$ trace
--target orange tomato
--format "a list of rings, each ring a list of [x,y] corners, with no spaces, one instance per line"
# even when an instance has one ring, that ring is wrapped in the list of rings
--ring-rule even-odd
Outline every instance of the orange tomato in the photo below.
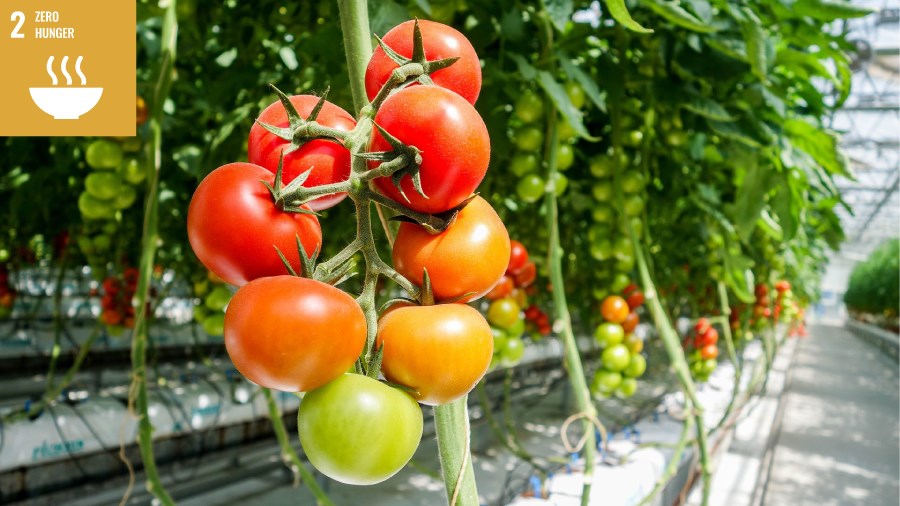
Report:
[[[480,197],[475,197],[458,215],[455,223],[441,233],[433,235],[417,224],[401,223],[393,251],[393,263],[398,272],[421,287],[426,268],[430,278],[435,299],[439,301],[447,301],[466,295],[455,302],[468,302],[482,297],[494,287],[505,273],[510,256],[510,241],[506,228],[489,203]]]
[[[444,305],[402,307],[394,310],[380,320],[376,339],[379,346],[384,346],[382,372],[389,381],[416,390],[413,396],[419,402],[430,405],[440,405],[456,400],[469,392],[486,373],[493,354],[493,334],[485,318],[471,306],[460,304],[442,304]]]
[[[616,295],[612,295],[604,299],[601,305],[601,314],[604,319],[610,322],[621,324],[626,320],[630,311],[629,307],[625,300],[621,297]]]

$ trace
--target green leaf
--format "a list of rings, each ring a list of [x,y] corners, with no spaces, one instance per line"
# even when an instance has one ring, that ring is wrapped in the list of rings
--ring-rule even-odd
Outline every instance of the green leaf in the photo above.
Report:
[[[783,127],[793,146],[807,153],[824,169],[829,173],[853,179],[852,175],[848,169],[846,156],[839,148],[837,139],[833,134],[817,128],[813,125],[801,119],[789,119],[784,122]]]
[[[580,137],[593,141],[599,140],[598,138],[590,135],[583,123],[582,114],[572,103],[567,94],[564,87],[554,79],[553,75],[546,71],[538,71],[538,82],[545,91],[553,103],[555,107],[572,128],[578,133]]]
[[[848,2],[832,0],[799,0],[793,4],[793,12],[798,15],[803,16],[808,16],[820,20],[828,22],[840,19],[856,18],[865,16],[874,12],[872,9],[858,6]]]
[[[764,141],[755,136],[754,133],[749,130],[743,125],[736,122],[726,122],[709,120],[709,124],[712,130],[720,135],[737,141],[748,146],[755,148],[760,148],[764,146]]]
[[[769,183],[771,171],[771,166],[767,164],[760,164],[756,157],[752,156],[744,161],[748,166],[742,182],[737,188],[734,208],[736,229],[744,242],[749,239],[766,204],[766,195],[769,190]]]
[[[768,82],[768,61],[765,42],[767,37],[764,31],[760,21],[750,9],[744,7],[740,10],[743,11],[744,17],[740,22],[746,46],[746,51],[748,62],[754,75],[762,82]]]
[[[574,5],[573,0],[546,0],[546,9],[551,21],[558,31],[563,32],[565,31],[566,26],[571,19],[574,11]]]
[[[784,234],[781,227],[771,216],[766,210],[763,210],[757,224],[762,231],[771,238],[776,241],[782,241],[784,238]]]
[[[564,52],[560,51],[558,54],[558,60],[561,64],[563,70],[570,80],[577,82],[585,92],[588,97],[600,111],[606,113],[606,99],[605,92],[601,92],[597,85],[597,82],[586,72],[577,66]]]
[[[720,104],[714,100],[698,93],[691,93],[687,101],[680,103],[681,107],[695,114],[714,120],[728,122],[737,119],[729,114],[727,110]]]
[[[724,248],[723,260],[724,266],[725,281],[740,301],[748,304],[755,302],[754,289],[755,280],[752,271],[753,262],[745,256],[740,254],[734,256],[730,253],[728,248]]]
[[[717,28],[713,27],[699,19],[684,9],[677,3],[673,1],[663,0],[650,0],[643,3],[659,15],[677,26],[701,33],[713,33],[718,31]]]
[[[522,78],[527,81],[531,81],[537,79],[537,69],[535,68],[521,55],[512,53],[510,57],[517,65]]]
[[[522,39],[525,34],[525,25],[523,20],[521,10],[514,8],[503,14],[500,20],[500,27],[502,34],[502,36],[509,40],[517,41]]]
[[[625,4],[625,0],[604,0],[605,3],[610,14],[617,22],[626,28],[639,33],[652,33],[653,30],[645,28],[633,20]]]

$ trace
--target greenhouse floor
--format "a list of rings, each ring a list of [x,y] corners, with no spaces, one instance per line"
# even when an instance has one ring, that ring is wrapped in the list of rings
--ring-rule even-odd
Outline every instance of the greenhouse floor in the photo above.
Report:
[[[855,337],[842,327],[818,325],[811,329],[810,338],[800,341],[782,402],[783,412],[774,437],[774,451],[761,502],[765,505],[896,505],[900,494],[900,456],[898,452],[900,441],[897,363],[872,346]]]

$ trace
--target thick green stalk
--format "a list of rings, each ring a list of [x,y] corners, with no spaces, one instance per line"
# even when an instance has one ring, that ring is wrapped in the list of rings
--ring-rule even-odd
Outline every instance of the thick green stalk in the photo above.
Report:
[[[433,407],[438,447],[441,464],[441,469],[450,506],[478,506],[479,503],[470,451],[470,431],[467,404],[467,396],[447,404]]]
[[[719,429],[725,423],[732,411],[736,402],[740,389],[742,377],[742,369],[740,364],[738,358],[731,329],[730,318],[731,310],[727,293],[727,288],[724,282],[718,281],[717,286],[722,316],[723,333],[725,337],[726,347],[730,360],[735,368],[734,384],[729,402],[720,420],[710,432],[711,433]]]
[[[334,504],[318,484],[312,474],[305,466],[291,445],[289,437],[281,416],[281,412],[270,389],[266,388],[261,388],[266,401],[270,418],[272,422],[274,432],[281,448],[281,455],[282,459],[294,473],[299,475],[301,480],[315,497],[317,506],[334,506]]]
[[[434,408],[435,423],[443,477],[450,500],[462,506],[479,505],[470,452],[469,427],[466,397],[452,403]],[[373,107],[369,107],[364,84],[365,68],[372,52],[366,0],[338,0],[340,16],[354,106],[361,116],[356,128],[345,144],[353,155],[364,151],[375,111]],[[356,204],[358,225],[357,235],[366,263],[366,288],[358,300],[365,311],[368,327],[369,343],[373,343],[376,321],[374,302],[374,282],[379,274],[389,277],[416,296],[417,290],[379,258],[372,238],[370,211],[371,195],[365,187],[351,188],[350,195]],[[368,170],[364,159],[355,157],[351,177],[352,184],[363,184],[364,175]]]
[[[562,267],[563,251],[560,243],[558,214],[559,215],[555,184],[548,184],[545,193],[545,201],[547,205],[547,224],[550,234],[548,253],[553,302],[553,308],[555,315],[555,325],[559,325],[564,348],[565,361],[578,413],[585,415],[583,421],[584,429],[587,439],[583,448],[585,461],[584,476],[581,504],[585,506],[589,503],[592,484],[596,443],[594,427],[591,419],[596,418],[597,413],[592,401],[580,355],[573,331],[565,293],[565,285]],[[551,114],[549,120],[549,130],[548,141],[545,151],[548,164],[548,181],[555,182],[557,175],[556,152],[555,147],[558,141],[558,134],[556,124],[556,114]]]
[[[153,109],[149,123],[153,161],[153,170],[149,180],[143,226],[138,285],[135,295],[136,313],[131,352],[133,377],[128,399],[138,418],[138,443],[144,467],[147,489],[164,506],[174,505],[174,501],[163,486],[156,465],[153,447],[153,429],[148,412],[147,369],[146,354],[149,338],[149,325],[146,307],[149,300],[149,294],[158,238],[158,197],[161,162],[161,154],[163,103],[168,95],[171,86],[177,39],[176,0],[171,0],[164,16],[161,47],[162,57],[154,93]]]
[[[338,0],[339,11],[351,88],[355,109],[358,114],[369,103],[365,89],[365,70],[372,53],[372,46],[366,0]]]

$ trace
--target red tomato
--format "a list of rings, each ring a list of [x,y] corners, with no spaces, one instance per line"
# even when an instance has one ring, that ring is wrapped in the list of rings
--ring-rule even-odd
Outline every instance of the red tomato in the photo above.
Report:
[[[241,287],[233,296],[225,314],[224,338],[226,349],[236,368],[248,379],[261,386],[292,392],[313,390],[340,376],[354,364],[366,343],[366,322],[362,309],[351,296],[332,286],[314,280],[293,276],[283,275],[257,279]]]
[[[639,307],[644,304],[645,298],[644,293],[639,290],[634,290],[629,293],[626,298],[626,302],[630,309],[633,310]]]
[[[791,289],[791,285],[788,281],[784,280],[780,280],[782,281],[778,281],[775,285],[775,288],[778,292],[783,293]]]
[[[321,246],[322,236],[318,220],[314,215],[282,212],[276,208],[268,191],[260,181],[274,182],[274,175],[262,167],[246,163],[231,163],[214,170],[201,183],[192,197],[188,212],[188,237],[194,252],[203,264],[226,282],[236,285],[242,285],[255,278],[285,274],[286,270],[274,247],[278,247],[298,273],[302,269],[295,237],[299,237],[308,255]]]
[[[504,275],[500,280],[485,296],[489,300],[495,300],[503,298],[509,295],[512,291],[514,287],[513,283],[513,279],[506,275]]]
[[[523,244],[516,240],[510,240],[510,246],[511,250],[509,262],[507,269],[507,274],[511,274],[513,275],[525,266],[528,261],[529,257],[527,250]]]
[[[514,282],[517,287],[522,288],[529,287],[535,281],[536,275],[536,266],[534,262],[528,262],[514,274]]]
[[[490,140],[485,124],[473,106],[451,91],[435,86],[417,86],[404,89],[391,95],[384,103],[376,115],[375,122],[405,144],[421,149],[420,177],[425,198],[417,193],[409,176],[401,179],[401,187],[409,202],[400,193],[388,177],[375,179],[375,184],[384,195],[416,211],[433,214],[446,211],[458,205],[470,196],[484,178],[490,158]],[[374,129],[369,151],[391,151],[391,145]],[[373,169],[378,162],[369,162]]]
[[[629,306],[623,298],[615,295],[606,297],[601,305],[601,314],[604,319],[610,322],[621,324],[627,319],[629,312]]]
[[[628,313],[628,314],[625,320],[621,324],[625,333],[630,333],[634,331],[640,320],[638,315],[632,311]]]
[[[526,308],[524,313],[526,320],[533,321],[537,319],[543,312],[537,305],[531,305]]]
[[[707,327],[706,331],[702,333],[697,333],[694,342],[694,346],[699,349],[705,347],[709,345],[715,345],[718,341],[719,336],[716,329],[712,327]]]
[[[631,292],[638,289],[639,288],[636,284],[632,283],[623,288],[622,295],[627,297]]]
[[[510,248],[508,234],[504,225],[492,207],[482,197],[475,197],[458,215],[455,223],[440,234],[432,235],[419,225],[402,222],[397,235],[393,251],[393,263],[398,272],[420,286],[423,280],[423,272],[427,269],[436,301],[444,301],[472,293],[458,302],[466,302],[480,298],[493,288],[503,276],[508,262]]]
[[[703,318],[698,319],[695,325],[695,332],[699,335],[705,334],[711,327],[711,323],[707,318],[703,317]]]
[[[460,57],[457,61],[448,67],[434,72],[430,76],[434,84],[457,93],[473,105],[478,97],[481,87],[481,68],[478,56],[468,39],[452,27],[432,21],[420,20],[418,22],[422,37],[425,56],[427,60],[431,61],[454,57]],[[373,100],[382,87],[389,80],[391,72],[399,66],[386,55],[383,49],[379,46],[375,50],[367,66],[365,76],[365,85],[369,100]],[[382,39],[387,46],[404,57],[411,58],[413,50],[413,41],[414,21],[410,20],[400,24],[390,30]]]
[[[768,291],[768,287],[764,284],[760,283],[755,288],[755,294],[757,298],[763,297],[763,296],[767,295]]]
[[[420,403],[431,405],[445,404],[457,399],[468,393],[486,373],[493,353],[493,337],[491,329],[484,317],[472,307],[461,304],[446,304],[431,306],[403,307],[395,310],[381,319],[378,326],[377,343],[384,346],[382,370],[389,381],[412,388],[417,392],[413,395]]]
[[[314,169],[302,186],[311,187],[348,180],[351,168],[351,159],[349,151],[339,143],[325,139],[316,139],[305,143],[295,150],[285,154],[283,162],[283,182],[287,184],[307,170]],[[264,128],[257,122],[251,128],[248,140],[248,162],[265,168],[274,174],[277,170],[282,151],[291,146],[291,142],[278,137]],[[315,121],[325,126],[343,131],[350,131],[355,127],[356,123],[352,116],[340,107],[326,101]],[[287,127],[289,123],[286,111],[280,101],[275,101],[264,110],[256,121],[278,127]],[[290,97],[291,102],[303,118],[307,118],[320,98],[310,95],[298,95]],[[332,207],[346,197],[346,193],[321,196],[308,204],[310,208],[317,211]]]
[[[719,352],[718,347],[714,344],[710,344],[703,347],[700,352],[701,356],[704,360],[715,359],[718,357]]]

